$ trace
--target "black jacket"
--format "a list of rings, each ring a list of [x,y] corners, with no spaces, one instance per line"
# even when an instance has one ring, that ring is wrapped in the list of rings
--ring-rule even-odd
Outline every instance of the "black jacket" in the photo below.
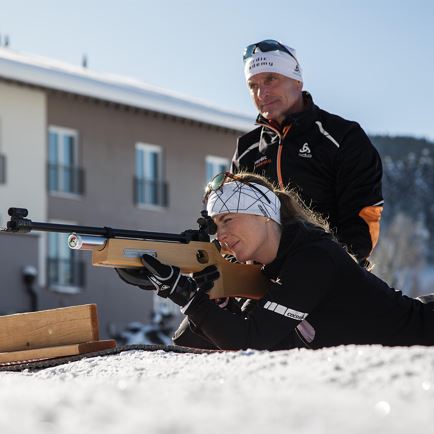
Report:
[[[197,295],[186,312],[189,322],[220,349],[244,349],[248,348],[273,350],[286,349],[302,346],[317,348],[349,344],[381,344],[389,346],[404,345],[434,345],[434,307],[403,295],[357,264],[344,249],[327,234],[320,230],[307,227],[299,222],[284,228],[277,256],[273,262],[263,268],[263,272],[274,282],[265,297],[259,301],[256,307],[248,313],[235,314],[220,308],[204,294]]]
[[[261,126],[239,138],[231,169],[234,173],[242,170],[258,173],[279,184],[282,188],[288,186],[295,187],[305,203],[328,219],[339,241],[345,244],[360,261],[368,257],[378,238],[379,230],[379,221],[370,221],[370,213],[366,211],[359,215],[363,209],[375,206],[379,212],[383,202],[381,183],[382,177],[382,167],[379,155],[362,129],[356,122],[349,121],[320,109],[314,104],[310,95],[304,91],[306,111],[289,116],[280,128],[260,116],[257,121]]]

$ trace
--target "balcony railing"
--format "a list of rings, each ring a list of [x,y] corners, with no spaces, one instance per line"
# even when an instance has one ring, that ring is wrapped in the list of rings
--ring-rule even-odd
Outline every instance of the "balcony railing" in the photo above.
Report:
[[[47,258],[47,282],[49,286],[76,288],[83,288],[85,281],[85,263],[76,259]]]
[[[168,207],[168,183],[163,181],[134,177],[134,203],[137,205],[151,205],[163,207]]]
[[[0,155],[0,184],[5,184],[6,182],[6,156],[1,154]]]
[[[76,194],[80,195],[84,193],[84,173],[83,169],[76,166],[68,166],[48,163],[47,180],[47,187],[49,192],[56,192]]]

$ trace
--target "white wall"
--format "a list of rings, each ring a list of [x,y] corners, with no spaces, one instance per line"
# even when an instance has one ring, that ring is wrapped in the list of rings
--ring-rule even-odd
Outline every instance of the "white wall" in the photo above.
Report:
[[[7,83],[0,82],[0,152],[6,156],[6,184],[0,184],[0,226],[4,227],[8,219],[7,209],[12,206],[27,208],[31,219],[35,221],[47,221],[46,163],[47,159],[46,154],[47,144],[46,97],[44,92]],[[40,236],[39,274],[42,278],[45,274],[44,253],[44,245]]]

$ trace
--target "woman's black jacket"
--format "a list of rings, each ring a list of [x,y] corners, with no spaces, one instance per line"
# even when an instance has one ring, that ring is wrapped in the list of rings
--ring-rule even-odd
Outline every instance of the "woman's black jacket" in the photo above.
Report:
[[[236,314],[220,308],[204,294],[197,295],[186,311],[191,324],[220,349],[260,349],[277,350],[305,346],[311,348],[317,348],[349,344],[381,344],[389,346],[404,345],[434,345],[434,307],[403,295],[357,264],[347,252],[325,232],[301,223],[294,223],[283,228],[281,241],[276,259],[271,263],[263,267],[263,273],[273,282],[270,290],[249,313]]]

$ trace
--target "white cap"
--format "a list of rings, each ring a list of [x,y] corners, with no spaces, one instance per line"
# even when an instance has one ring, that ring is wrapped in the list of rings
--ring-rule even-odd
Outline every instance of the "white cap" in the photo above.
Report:
[[[265,72],[279,73],[280,74],[295,80],[303,82],[301,67],[296,59],[296,50],[285,45],[285,47],[292,55],[292,56],[284,51],[277,50],[275,51],[261,52],[259,48],[255,49],[258,50],[250,57],[246,60],[244,69],[246,81],[250,79],[254,75]]]

